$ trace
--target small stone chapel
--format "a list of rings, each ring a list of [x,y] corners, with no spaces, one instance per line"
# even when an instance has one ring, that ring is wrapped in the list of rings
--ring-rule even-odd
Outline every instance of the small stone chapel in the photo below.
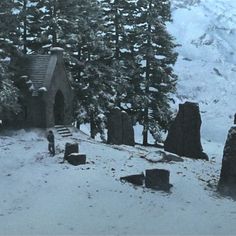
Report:
[[[22,59],[20,73],[21,78],[26,78],[26,82],[31,92],[26,96],[26,100],[24,110],[24,123],[30,127],[38,127],[43,128],[52,127],[56,125],[69,125],[72,121],[72,111],[73,93],[70,82],[67,76],[63,58],[64,49],[57,47],[51,49],[51,54],[47,55],[41,55],[37,54],[33,55],[25,55]]]

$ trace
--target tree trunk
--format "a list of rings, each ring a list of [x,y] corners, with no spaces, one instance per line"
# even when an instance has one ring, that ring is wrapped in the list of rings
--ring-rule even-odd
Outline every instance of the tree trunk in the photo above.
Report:
[[[55,24],[56,20],[56,10],[57,12],[56,5],[56,0],[53,0],[53,2],[51,6],[50,7],[50,14],[53,21],[51,28],[52,26],[52,45],[53,47],[57,46],[57,35],[56,22]]]
[[[144,118],[143,133],[143,145],[146,146],[148,145],[148,128],[149,130],[148,123],[148,108],[146,107],[144,111]]]
[[[27,39],[27,18],[26,14],[27,8],[27,0],[24,0],[23,5],[23,15],[24,13],[23,22],[23,53],[26,54],[27,54],[27,45],[26,47]]]
[[[119,15],[117,7],[117,1],[115,1],[116,6],[115,13],[116,11],[115,16],[114,22],[115,26],[115,58],[118,59],[119,59],[120,55],[118,54],[120,54],[119,43],[119,26],[118,15]]]
[[[145,93],[148,98],[150,83],[150,56],[149,56],[151,45],[151,40],[150,36],[151,32],[151,25],[148,21],[148,33],[149,31],[147,42],[146,60],[146,76]],[[148,117],[149,109],[149,102],[148,99],[145,105],[144,114],[144,119],[143,136],[143,144],[144,146],[148,144],[148,139],[149,121]],[[151,1],[149,4],[149,11],[151,11]]]

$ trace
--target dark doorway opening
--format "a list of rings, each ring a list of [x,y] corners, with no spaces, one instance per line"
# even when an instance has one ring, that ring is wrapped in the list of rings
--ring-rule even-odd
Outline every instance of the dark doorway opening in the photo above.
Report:
[[[54,110],[54,117],[55,125],[63,125],[64,123],[64,97],[61,91],[59,90],[58,90],[55,97]]]

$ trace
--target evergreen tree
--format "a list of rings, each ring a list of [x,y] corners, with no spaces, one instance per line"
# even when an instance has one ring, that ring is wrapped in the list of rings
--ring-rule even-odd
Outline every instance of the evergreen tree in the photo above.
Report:
[[[1,28],[0,35],[0,54],[1,58],[4,58],[9,57],[13,49],[16,42],[18,36],[17,32],[17,23],[15,15],[13,14],[14,2],[13,0],[4,0],[0,1],[0,30]]]
[[[133,31],[130,36],[135,45],[133,45],[135,54],[136,65],[139,70],[133,81],[135,85],[135,96],[132,105],[133,109],[138,113],[138,120],[143,126],[143,143],[145,146],[148,142],[148,132],[149,130],[157,142],[160,137],[160,132],[167,128],[170,118],[170,111],[169,107],[170,97],[170,93],[175,91],[176,76],[173,72],[172,66],[175,62],[177,58],[177,54],[174,51],[175,45],[172,36],[167,32],[165,22],[171,20],[170,1],[166,0],[138,0],[136,3],[136,9],[134,13],[135,18],[133,27]]]
[[[36,18],[38,22],[38,29],[37,36],[38,40],[41,44],[45,52],[49,51],[51,47],[59,46],[64,48],[67,53],[71,55],[81,55],[81,50],[85,50],[85,48],[80,49],[80,44],[88,44],[90,36],[91,30],[90,31],[91,26],[96,27],[100,24],[96,16],[98,13],[96,6],[98,1],[94,0],[89,1],[83,0],[69,0],[65,1],[61,0],[38,0],[36,5],[37,11]]]
[[[134,66],[134,62],[133,57],[130,56],[131,54],[130,42],[127,40],[127,36],[130,30],[130,25],[132,25],[131,19],[132,15],[130,15],[133,6],[132,1],[126,0],[113,0],[115,1],[107,0],[101,0],[101,6],[103,10],[104,24],[104,38],[105,42],[109,49],[111,49],[113,53],[112,57],[115,65],[119,65],[119,74],[121,75],[120,82],[118,81],[119,92],[118,92],[116,100],[117,100],[117,105],[122,109],[127,109],[128,95],[128,91],[132,91],[131,82]]]
[[[18,30],[17,32],[18,34],[18,38],[16,44],[21,51],[25,54],[26,54],[31,51],[31,46],[36,38],[37,36],[36,32],[35,32],[38,26],[38,22],[36,19],[37,14],[36,7],[38,1],[36,0],[14,0],[14,9],[15,15],[17,19],[16,26]]]
[[[108,49],[103,37],[104,31],[104,23],[101,12],[101,9],[96,1],[82,1],[77,20],[78,24],[77,42],[74,45],[76,51],[73,52],[72,69],[73,78],[75,79],[76,94],[78,95],[77,104],[80,112],[77,112],[79,123],[85,122],[89,122],[91,126],[91,137],[95,136],[98,131],[103,135],[104,125],[104,120],[101,119],[108,110],[117,104],[118,92],[120,91],[123,77],[120,73],[120,66],[113,58],[112,51]]]
[[[12,73],[9,67],[11,56],[15,54],[16,52],[14,45],[17,38],[16,27],[16,19],[13,13],[14,2],[10,0],[1,0],[0,5],[0,43],[1,47],[0,48],[0,119],[6,119],[9,114],[13,113],[17,113],[20,109],[18,104],[18,100],[19,92],[15,87],[11,78]]]
[[[3,65],[5,63],[0,60],[0,108],[0,120],[8,120],[12,119],[13,115],[13,114],[17,114],[20,110],[20,106],[18,102],[19,95],[19,91],[18,90],[14,85],[12,80],[11,80],[7,65]]]
[[[60,17],[59,13],[58,4],[58,0],[38,0],[38,2],[36,6],[37,8],[37,19],[39,23],[38,25],[38,29],[37,34],[38,44],[42,46],[41,50],[39,48],[39,51],[45,52],[49,52],[51,47],[59,46],[58,45],[58,35],[60,27],[59,26],[59,17]]]

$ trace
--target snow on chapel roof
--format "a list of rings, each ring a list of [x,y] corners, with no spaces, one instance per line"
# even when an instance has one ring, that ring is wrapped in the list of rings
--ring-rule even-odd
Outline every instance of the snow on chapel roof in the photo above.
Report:
[[[49,63],[50,57],[50,55],[28,55],[24,57],[24,64],[22,69],[29,77],[33,84],[35,89],[34,92],[37,92],[39,88],[43,87],[45,78],[46,78],[46,75]]]
[[[58,57],[59,56],[61,56],[64,50],[61,48],[52,48],[51,50],[51,54],[49,55],[31,54],[33,55],[24,55],[21,62],[22,66],[20,69],[22,75],[27,75],[32,82],[34,89],[32,95],[37,97],[39,90],[40,92],[40,88],[45,87],[46,87],[47,90],[47,85],[48,85],[47,81],[49,81],[53,75]]]

